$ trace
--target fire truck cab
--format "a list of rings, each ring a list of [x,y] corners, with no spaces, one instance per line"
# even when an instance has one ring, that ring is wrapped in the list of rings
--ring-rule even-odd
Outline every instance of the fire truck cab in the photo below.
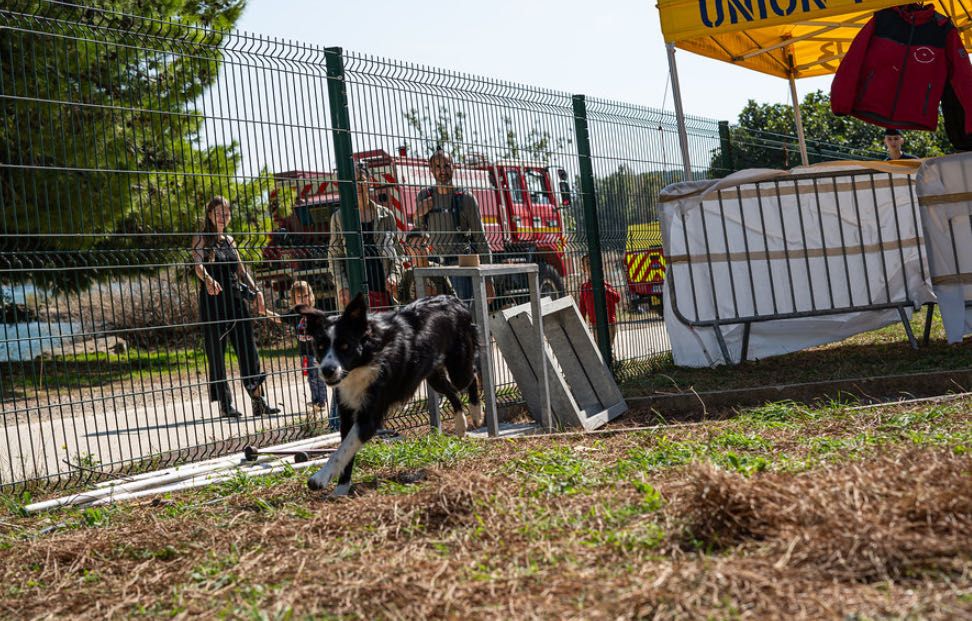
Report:
[[[565,233],[562,212],[574,199],[566,170],[536,162],[516,161],[490,161],[472,155],[456,165],[453,184],[476,197],[493,262],[531,262],[540,265],[541,294],[555,297],[564,295],[564,281],[569,269],[564,257]],[[334,287],[327,261],[327,243],[331,213],[340,206],[335,173],[292,171],[276,175],[276,185],[270,201],[276,228],[264,250],[265,265],[258,276],[272,283],[282,296],[292,279],[310,280],[319,298],[334,296]],[[394,156],[381,149],[354,154],[354,159],[368,164],[372,177],[372,199],[392,209],[402,233],[414,226],[418,193],[435,185],[427,160],[408,156],[403,150]],[[496,284],[498,297],[514,295],[526,290],[526,278],[510,278]]]

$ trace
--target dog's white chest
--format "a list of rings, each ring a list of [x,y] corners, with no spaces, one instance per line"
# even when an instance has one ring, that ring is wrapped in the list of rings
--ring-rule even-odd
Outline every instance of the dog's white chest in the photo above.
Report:
[[[351,370],[341,382],[337,389],[338,397],[343,405],[353,410],[361,410],[368,400],[368,390],[377,378],[379,371],[378,367],[372,366],[366,366]]]

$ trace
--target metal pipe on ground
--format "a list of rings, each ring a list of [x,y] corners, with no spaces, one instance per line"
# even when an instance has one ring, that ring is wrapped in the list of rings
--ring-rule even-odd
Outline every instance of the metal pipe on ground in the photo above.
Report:
[[[168,485],[206,474],[254,463],[246,461],[245,456],[240,453],[203,463],[192,464],[180,469],[176,468],[154,473],[143,473],[152,476],[140,476],[132,480],[126,480],[120,483],[105,485],[92,490],[27,505],[24,509],[28,514],[65,506],[90,504],[105,497],[114,495],[120,492],[127,493],[156,487],[160,485]],[[280,449],[285,450],[296,448],[309,448],[339,442],[339,434],[326,434],[328,435],[293,443],[287,443],[278,447],[268,447],[268,450]]]
[[[295,464],[290,464],[278,459],[281,463],[274,465],[274,462],[266,462],[254,468],[245,469],[241,468],[230,471],[222,471],[205,474],[197,479],[185,480],[158,487],[129,492],[115,496],[101,498],[87,506],[98,506],[118,502],[123,502],[149,496],[186,490],[222,482],[242,473],[248,476],[266,476],[283,471],[288,467],[297,470],[323,465],[329,458],[323,458]]]
[[[160,470],[130,475],[115,479],[97,482],[94,486],[98,488],[107,487],[139,480],[161,476],[170,473],[183,472],[207,467],[214,464],[236,459],[240,463],[245,462],[245,456],[241,452],[197,462],[194,462],[171,467]],[[299,449],[326,444],[332,441],[336,443],[340,441],[340,433],[335,432],[318,436],[292,441],[264,448],[263,451]]]

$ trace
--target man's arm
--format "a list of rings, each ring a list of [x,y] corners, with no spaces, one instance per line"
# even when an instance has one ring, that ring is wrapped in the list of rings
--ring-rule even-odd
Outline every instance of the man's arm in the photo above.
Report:
[[[588,320],[593,318],[588,318],[587,313],[588,303],[592,301],[592,291],[589,289],[582,286],[580,293],[579,306],[580,313],[583,319]]]
[[[398,301],[403,304],[407,304],[414,300],[413,291],[412,291],[414,284],[414,274],[412,270],[406,270],[401,279],[398,289]]]
[[[462,209],[460,215],[460,228],[468,231],[471,238],[472,250],[480,256],[481,263],[486,264],[491,263],[491,254],[485,234],[482,220],[477,200],[471,193],[467,192],[463,196],[463,200]]]
[[[196,235],[193,239],[191,250],[194,266],[194,272],[201,281],[208,282],[210,277],[204,266],[205,258],[205,254],[204,241],[201,235]]]
[[[385,257],[390,263],[389,272],[385,277],[397,285],[401,282],[402,272],[402,259],[400,255],[399,233],[394,215],[390,210],[383,208],[382,226],[386,235],[386,239],[383,245],[383,250]]]
[[[330,222],[330,237],[328,245],[328,257],[331,271],[334,278],[338,290],[349,289],[349,285],[345,259],[346,257],[346,248],[341,220],[339,211],[335,210],[332,214]]]
[[[455,296],[455,291],[453,287],[449,278],[443,277],[439,277],[437,280],[437,287],[439,287],[439,294],[451,295]]]
[[[619,302],[621,298],[620,294],[609,282],[605,281],[604,286],[605,286],[606,298],[610,301],[614,303]]]

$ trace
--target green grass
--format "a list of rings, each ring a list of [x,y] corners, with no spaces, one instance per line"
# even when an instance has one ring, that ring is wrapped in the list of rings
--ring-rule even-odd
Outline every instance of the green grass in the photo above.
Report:
[[[413,469],[436,465],[448,465],[477,455],[484,450],[483,444],[467,439],[460,439],[435,432],[420,438],[387,443],[381,442],[372,442],[365,445],[357,455],[356,464],[366,468],[388,468]]]
[[[4,366],[5,380],[0,398],[16,390],[29,391],[99,387],[122,381],[149,380],[166,375],[183,378],[193,371],[205,372],[206,364],[205,353],[200,349],[180,349],[149,351],[134,348],[120,354],[101,352],[67,354],[42,361],[8,361]],[[260,354],[262,359],[292,359],[296,365],[297,349],[292,347],[282,348],[262,348]],[[225,358],[229,368],[237,367],[237,356],[229,347]]]
[[[534,495],[567,495],[579,493],[593,486],[597,482],[594,474],[595,462],[581,457],[569,447],[561,446],[550,449],[528,451],[526,455],[510,462],[507,467],[510,472],[519,475]]]

